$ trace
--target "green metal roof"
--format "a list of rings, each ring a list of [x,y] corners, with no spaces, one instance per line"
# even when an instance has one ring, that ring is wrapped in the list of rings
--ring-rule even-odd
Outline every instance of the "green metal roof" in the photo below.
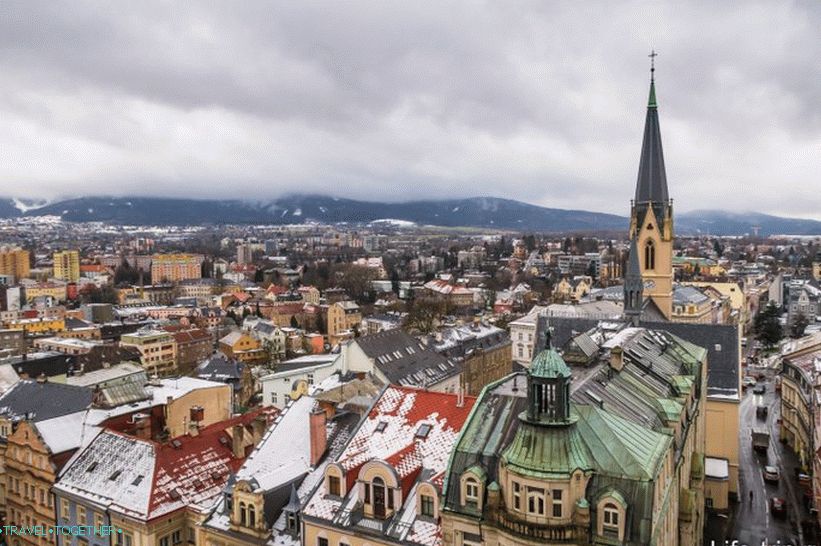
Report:
[[[654,81],[651,81],[650,91],[648,103],[648,107],[653,108],[657,107],[656,95],[655,90],[655,86]]]
[[[533,360],[530,367],[530,374],[532,377],[547,378],[558,378],[560,377],[569,378],[571,374],[570,370],[560,355],[552,348],[541,351]]]
[[[587,405],[571,405],[572,417],[576,419],[575,423],[564,427],[547,427],[521,422],[512,442],[502,454],[502,459],[510,470],[518,474],[536,477],[566,476],[577,470],[594,471],[599,474],[642,480],[654,479],[668,445],[672,440],[670,436],[654,431],[596,407]]]

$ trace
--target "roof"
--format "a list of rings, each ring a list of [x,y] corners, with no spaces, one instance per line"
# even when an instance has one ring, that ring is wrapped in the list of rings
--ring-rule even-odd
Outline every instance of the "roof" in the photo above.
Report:
[[[92,386],[113,381],[122,379],[131,375],[141,374],[145,375],[145,369],[138,364],[130,362],[125,362],[108,367],[81,374],[66,377],[66,383],[70,385],[85,386]]]
[[[696,287],[676,284],[673,289],[673,303],[678,305],[695,304],[699,304],[709,300],[709,297],[700,289]]]
[[[89,388],[64,384],[31,380],[21,380],[0,398],[0,415],[15,421],[19,420],[42,421],[83,410],[90,406],[92,399],[92,392]]]
[[[348,492],[344,500],[326,496],[325,483],[321,482],[303,509],[303,516],[321,519],[340,527],[350,526],[350,520],[346,519],[342,507],[358,503],[359,488],[349,486],[356,480],[363,465],[371,461],[382,461],[394,469],[403,492],[403,505],[396,508],[396,513],[383,533],[397,542],[408,542],[433,546],[442,542],[439,524],[418,519],[416,493],[418,484],[424,481],[441,488],[441,478],[446,468],[450,452],[475,402],[474,397],[466,397],[461,405],[457,395],[389,386],[375,403],[355,434],[339,456],[333,462],[343,469]]]
[[[231,440],[226,431],[237,424],[247,424],[257,417],[258,411],[205,427],[195,436],[185,435],[165,444],[133,437],[107,430],[100,432],[67,466],[55,486],[55,490],[69,493],[106,506],[111,510],[144,520],[154,519],[187,506],[206,507],[220,494],[230,475],[239,468],[243,460],[233,457]]]
[[[663,203],[669,200],[662,146],[657,106],[655,98],[655,84],[651,81],[650,96],[646,117],[644,134],[635,197],[635,203]]]
[[[367,356],[373,360],[374,364],[390,383],[408,386],[428,386],[437,384],[461,372],[461,364],[453,361],[422,345],[419,341],[400,329],[393,329],[362,337],[354,340]]]
[[[216,353],[198,365],[195,372],[198,378],[223,381],[228,380],[237,380],[241,378],[242,374],[242,364],[233,359],[230,359],[221,353]]]
[[[530,374],[534,377],[547,378],[570,377],[570,370],[560,355],[552,348],[540,351],[532,361],[530,367]]]

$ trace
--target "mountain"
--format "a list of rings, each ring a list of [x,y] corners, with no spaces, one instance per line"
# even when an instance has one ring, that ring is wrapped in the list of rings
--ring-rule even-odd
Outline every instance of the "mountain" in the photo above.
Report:
[[[459,227],[480,227],[540,231],[582,231],[623,229],[627,219],[615,215],[583,211],[544,208],[512,200],[493,198],[475,198],[397,203],[370,202],[313,195],[293,195],[266,202],[231,200],[205,200],[133,197],[85,197],[56,202],[27,212],[27,215],[56,215],[67,221],[80,222],[97,221],[120,224],[145,225],[162,225],[250,223],[287,224],[312,222],[329,223],[367,223],[380,220],[398,220],[417,224]],[[11,217],[22,215],[19,210],[4,214],[4,209],[0,209],[0,216]]]
[[[507,199],[484,197],[458,199],[411,201],[403,203],[372,202],[315,195],[292,195],[269,201],[202,200],[153,197],[85,197],[60,201],[39,206],[16,199],[0,199],[0,218],[41,215],[56,215],[67,221],[80,222],[97,221],[115,224],[140,225],[234,224],[290,224],[311,222],[328,223],[368,223],[381,220],[435,226],[493,228],[540,232],[607,231],[627,231],[628,219],[622,216],[585,211],[548,208]],[[794,219],[755,213],[738,213],[710,210],[690,212],[676,215],[676,231],[681,234],[741,235],[753,232],[753,226],[760,226],[760,235],[779,234],[821,234],[821,221]]]
[[[756,226],[760,228],[759,234],[763,236],[775,234],[804,235],[821,235],[821,221],[781,217],[752,212],[738,213],[719,210],[697,210],[676,215],[675,221],[677,231],[684,233],[718,235],[735,235],[752,234]]]

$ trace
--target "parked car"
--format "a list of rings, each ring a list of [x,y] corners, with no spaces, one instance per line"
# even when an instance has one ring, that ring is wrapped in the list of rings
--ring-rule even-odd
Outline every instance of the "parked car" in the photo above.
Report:
[[[766,465],[763,471],[763,478],[765,482],[778,482],[780,479],[780,473],[778,468],[770,465]]]
[[[752,387],[756,386],[757,382],[757,380],[753,377],[748,375],[743,378],[743,384],[745,388],[748,387]]]
[[[753,390],[753,393],[757,395],[763,395],[766,391],[766,385],[763,383],[757,383]]]
[[[803,473],[799,473],[797,477],[798,482],[799,486],[805,489],[812,489],[812,484],[811,477],[808,475]]]
[[[777,497],[771,497],[770,502],[770,509],[771,513],[775,516],[784,517],[786,514],[786,502],[783,498]]]
[[[768,414],[768,407],[764,405],[758,405],[756,408],[756,417],[760,419],[766,419],[766,418]]]

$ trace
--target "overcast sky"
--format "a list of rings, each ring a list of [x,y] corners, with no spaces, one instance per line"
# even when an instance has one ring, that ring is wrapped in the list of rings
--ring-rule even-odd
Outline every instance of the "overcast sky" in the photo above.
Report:
[[[320,192],[344,197],[395,200],[486,195],[508,197],[542,205],[626,214],[635,185],[648,90],[650,48],[657,49],[657,88],[669,187],[678,209],[721,208],[821,218],[821,2],[677,2],[665,5],[646,2],[368,2],[75,2],[63,4],[24,0],[0,2],[0,195],[51,198],[84,195],[154,195],[264,199],[292,192]]]

